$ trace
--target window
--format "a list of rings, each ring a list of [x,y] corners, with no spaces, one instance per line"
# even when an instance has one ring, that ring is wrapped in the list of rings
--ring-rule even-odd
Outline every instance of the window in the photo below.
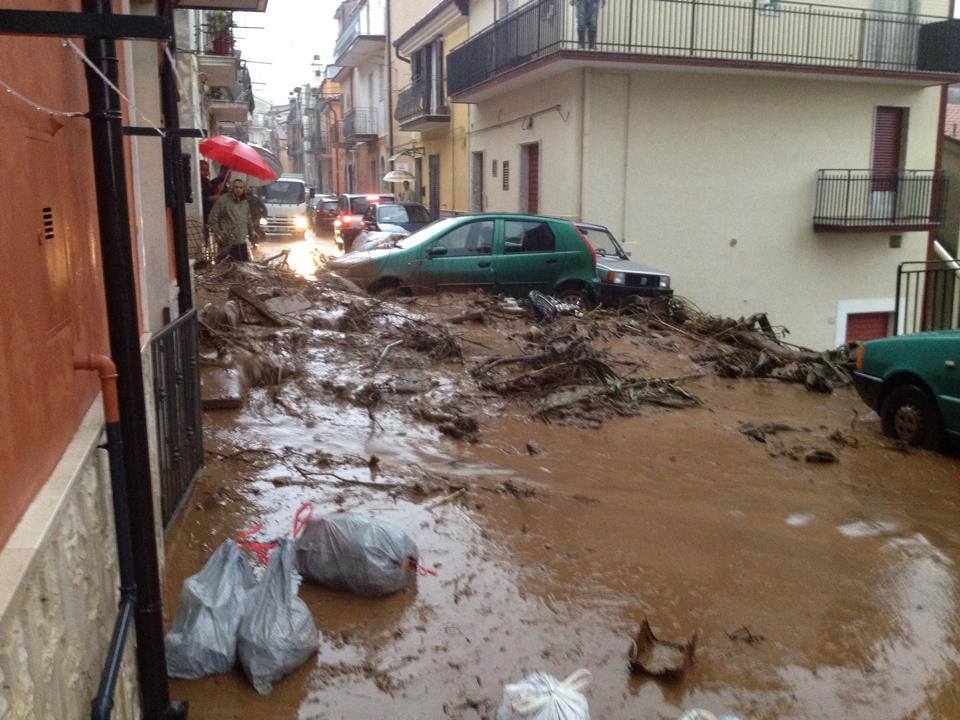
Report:
[[[492,176],[497,178],[498,174],[498,159],[497,161],[496,159],[492,161]]]
[[[535,221],[519,221],[507,220],[505,226],[504,253],[521,253],[552,252],[555,248],[555,236],[548,223]]]
[[[505,191],[509,190],[509,161],[504,160],[502,164],[502,189]]]
[[[447,250],[446,257],[456,257],[491,254],[494,234],[494,220],[484,220],[469,223],[459,226],[438,239],[432,247],[445,247]]]
[[[411,222],[416,223],[429,223],[431,219],[425,208],[419,205],[406,205],[384,204],[379,206],[379,221],[385,223],[399,224]]]

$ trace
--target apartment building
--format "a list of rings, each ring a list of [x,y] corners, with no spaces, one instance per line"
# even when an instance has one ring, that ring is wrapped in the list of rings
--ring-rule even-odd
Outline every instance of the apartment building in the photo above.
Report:
[[[675,290],[710,312],[736,316],[762,311],[791,330],[791,340],[817,349],[892,331],[897,266],[901,261],[924,259],[941,223],[948,188],[941,173],[941,140],[947,82],[956,82],[960,70],[946,50],[958,35],[949,0],[907,0],[877,3],[852,0],[845,6],[775,0],[607,0],[593,17],[579,16],[577,7],[561,0],[474,0],[469,3],[469,39],[448,54],[446,87],[451,101],[470,104],[469,136],[471,203],[473,210],[537,212],[606,224],[626,243],[636,259],[671,271]]]
[[[408,65],[411,83],[400,89],[395,106],[394,116],[400,130],[416,132],[410,152],[414,160],[414,173],[422,200],[436,219],[447,214],[468,210],[467,123],[469,106],[451,103],[446,90],[446,71],[450,50],[464,42],[468,36],[468,3],[463,0],[442,0],[398,36],[394,44],[396,56]]]

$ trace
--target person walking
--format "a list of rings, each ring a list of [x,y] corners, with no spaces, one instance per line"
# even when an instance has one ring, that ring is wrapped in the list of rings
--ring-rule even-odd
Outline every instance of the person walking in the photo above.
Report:
[[[221,249],[215,258],[218,262],[229,257],[237,261],[249,261],[250,257],[247,243],[254,230],[250,204],[246,196],[245,182],[239,178],[232,181],[229,193],[221,196],[213,205],[209,218],[209,227],[219,241]]]
[[[577,15],[577,23],[578,45],[580,49],[596,49],[597,27],[599,8],[605,5],[606,0],[570,0],[570,5],[575,6]]]
[[[417,202],[417,198],[415,192],[411,186],[409,181],[403,181],[403,190],[400,198],[402,202]]]

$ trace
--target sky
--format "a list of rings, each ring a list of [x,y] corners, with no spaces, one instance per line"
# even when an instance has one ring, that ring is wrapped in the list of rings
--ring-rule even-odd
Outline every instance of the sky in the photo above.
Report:
[[[289,92],[296,86],[306,83],[316,84],[311,65],[314,55],[320,55],[320,63],[326,64],[332,61],[332,54],[338,28],[333,16],[340,0],[269,0],[266,13],[236,13],[234,18],[237,25],[261,27],[265,29],[250,29],[239,26],[235,31],[243,59],[249,61],[248,70],[254,83],[254,94],[274,104],[286,104]]]

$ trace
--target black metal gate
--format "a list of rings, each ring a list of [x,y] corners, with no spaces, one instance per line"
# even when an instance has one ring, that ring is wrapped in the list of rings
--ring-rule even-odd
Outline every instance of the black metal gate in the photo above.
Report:
[[[902,335],[924,331],[960,328],[960,273],[953,264],[945,261],[920,262],[903,262],[898,266],[896,299],[896,315],[895,332]]]
[[[188,493],[203,459],[201,404],[198,359],[198,323],[196,310],[191,310],[164,328],[154,336],[151,342],[160,470],[162,516],[164,528],[169,524],[183,499]]]

